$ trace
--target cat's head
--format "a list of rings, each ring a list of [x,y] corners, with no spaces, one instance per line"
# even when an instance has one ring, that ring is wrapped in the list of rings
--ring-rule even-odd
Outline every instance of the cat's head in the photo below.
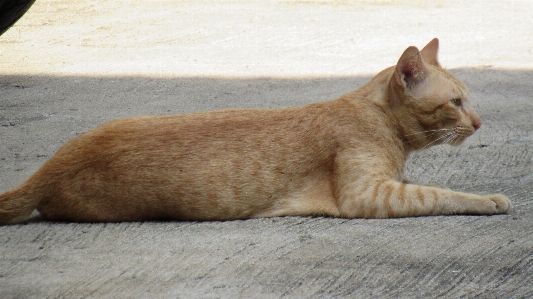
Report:
[[[481,127],[481,119],[472,106],[467,88],[458,80],[441,67],[437,58],[439,40],[435,38],[420,51],[415,47],[410,47],[405,50],[394,69],[390,82],[389,91],[389,103],[400,124],[403,136],[408,146],[413,149],[420,149],[439,144],[446,143],[453,145],[459,145]]]

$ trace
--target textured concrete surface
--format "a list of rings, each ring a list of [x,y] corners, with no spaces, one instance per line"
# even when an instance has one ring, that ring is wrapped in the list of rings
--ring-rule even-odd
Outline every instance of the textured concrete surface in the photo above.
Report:
[[[374,73],[394,63],[408,45],[422,46],[435,36],[441,39],[441,62],[469,86],[474,104],[484,121],[483,127],[461,147],[440,146],[411,156],[407,172],[411,179],[425,183],[443,183],[454,189],[482,194],[500,192],[509,196],[515,206],[509,215],[434,217],[381,220],[357,220],[291,217],[222,222],[166,222],[107,224],[75,224],[42,222],[0,227],[0,298],[458,298],[528,298],[533,296],[533,107],[532,4],[528,1],[439,1],[434,3],[389,1],[335,2],[89,1],[41,0],[11,29],[0,38],[0,192],[15,186],[41,166],[63,142],[108,120],[129,115],[178,113],[236,107],[285,107],[332,99],[365,84]]]

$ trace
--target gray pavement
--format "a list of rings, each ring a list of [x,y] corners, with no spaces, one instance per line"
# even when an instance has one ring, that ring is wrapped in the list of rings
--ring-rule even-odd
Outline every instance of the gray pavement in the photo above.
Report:
[[[63,142],[106,121],[129,115],[182,113],[236,107],[288,107],[335,98],[366,83],[374,73],[394,63],[408,45],[422,46],[435,36],[441,38],[441,63],[469,87],[474,105],[484,121],[482,129],[459,147],[441,146],[412,155],[407,171],[409,179],[426,183],[442,183],[453,189],[482,194],[504,192],[515,205],[508,215],[430,217],[378,220],[290,217],[221,222],[165,222],[102,224],[78,224],[35,221],[26,225],[0,226],[0,298],[437,298],[533,298],[533,108],[532,3],[527,1],[439,1],[435,3],[390,1],[231,2],[173,1],[68,1],[38,0],[26,15],[0,39],[0,193],[14,187],[41,166]]]

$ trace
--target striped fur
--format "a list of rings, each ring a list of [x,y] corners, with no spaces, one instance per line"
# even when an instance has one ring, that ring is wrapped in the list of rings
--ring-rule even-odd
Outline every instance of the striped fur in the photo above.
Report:
[[[138,117],[115,120],[100,126],[68,142],[29,179],[14,189],[0,195],[0,224],[12,223],[25,219],[36,208],[46,220],[93,222],[141,221],[162,219],[175,220],[222,220],[291,215],[320,215],[336,217],[384,218],[452,214],[494,214],[508,212],[510,201],[502,195],[479,196],[431,186],[416,185],[403,178],[404,164],[410,152],[443,143],[459,145],[481,126],[481,120],[472,107],[466,87],[441,67],[437,61],[438,40],[434,39],[422,50],[409,46],[396,65],[379,73],[366,85],[333,101],[293,108],[276,110],[242,109],[157,117]]]

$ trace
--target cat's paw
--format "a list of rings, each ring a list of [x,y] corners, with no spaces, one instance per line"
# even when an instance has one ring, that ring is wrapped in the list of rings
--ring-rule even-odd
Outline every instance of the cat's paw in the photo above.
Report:
[[[491,201],[495,204],[495,214],[500,214],[507,213],[508,211],[511,207],[511,203],[509,199],[505,196],[502,194],[491,194],[493,195],[488,195],[484,197]]]

